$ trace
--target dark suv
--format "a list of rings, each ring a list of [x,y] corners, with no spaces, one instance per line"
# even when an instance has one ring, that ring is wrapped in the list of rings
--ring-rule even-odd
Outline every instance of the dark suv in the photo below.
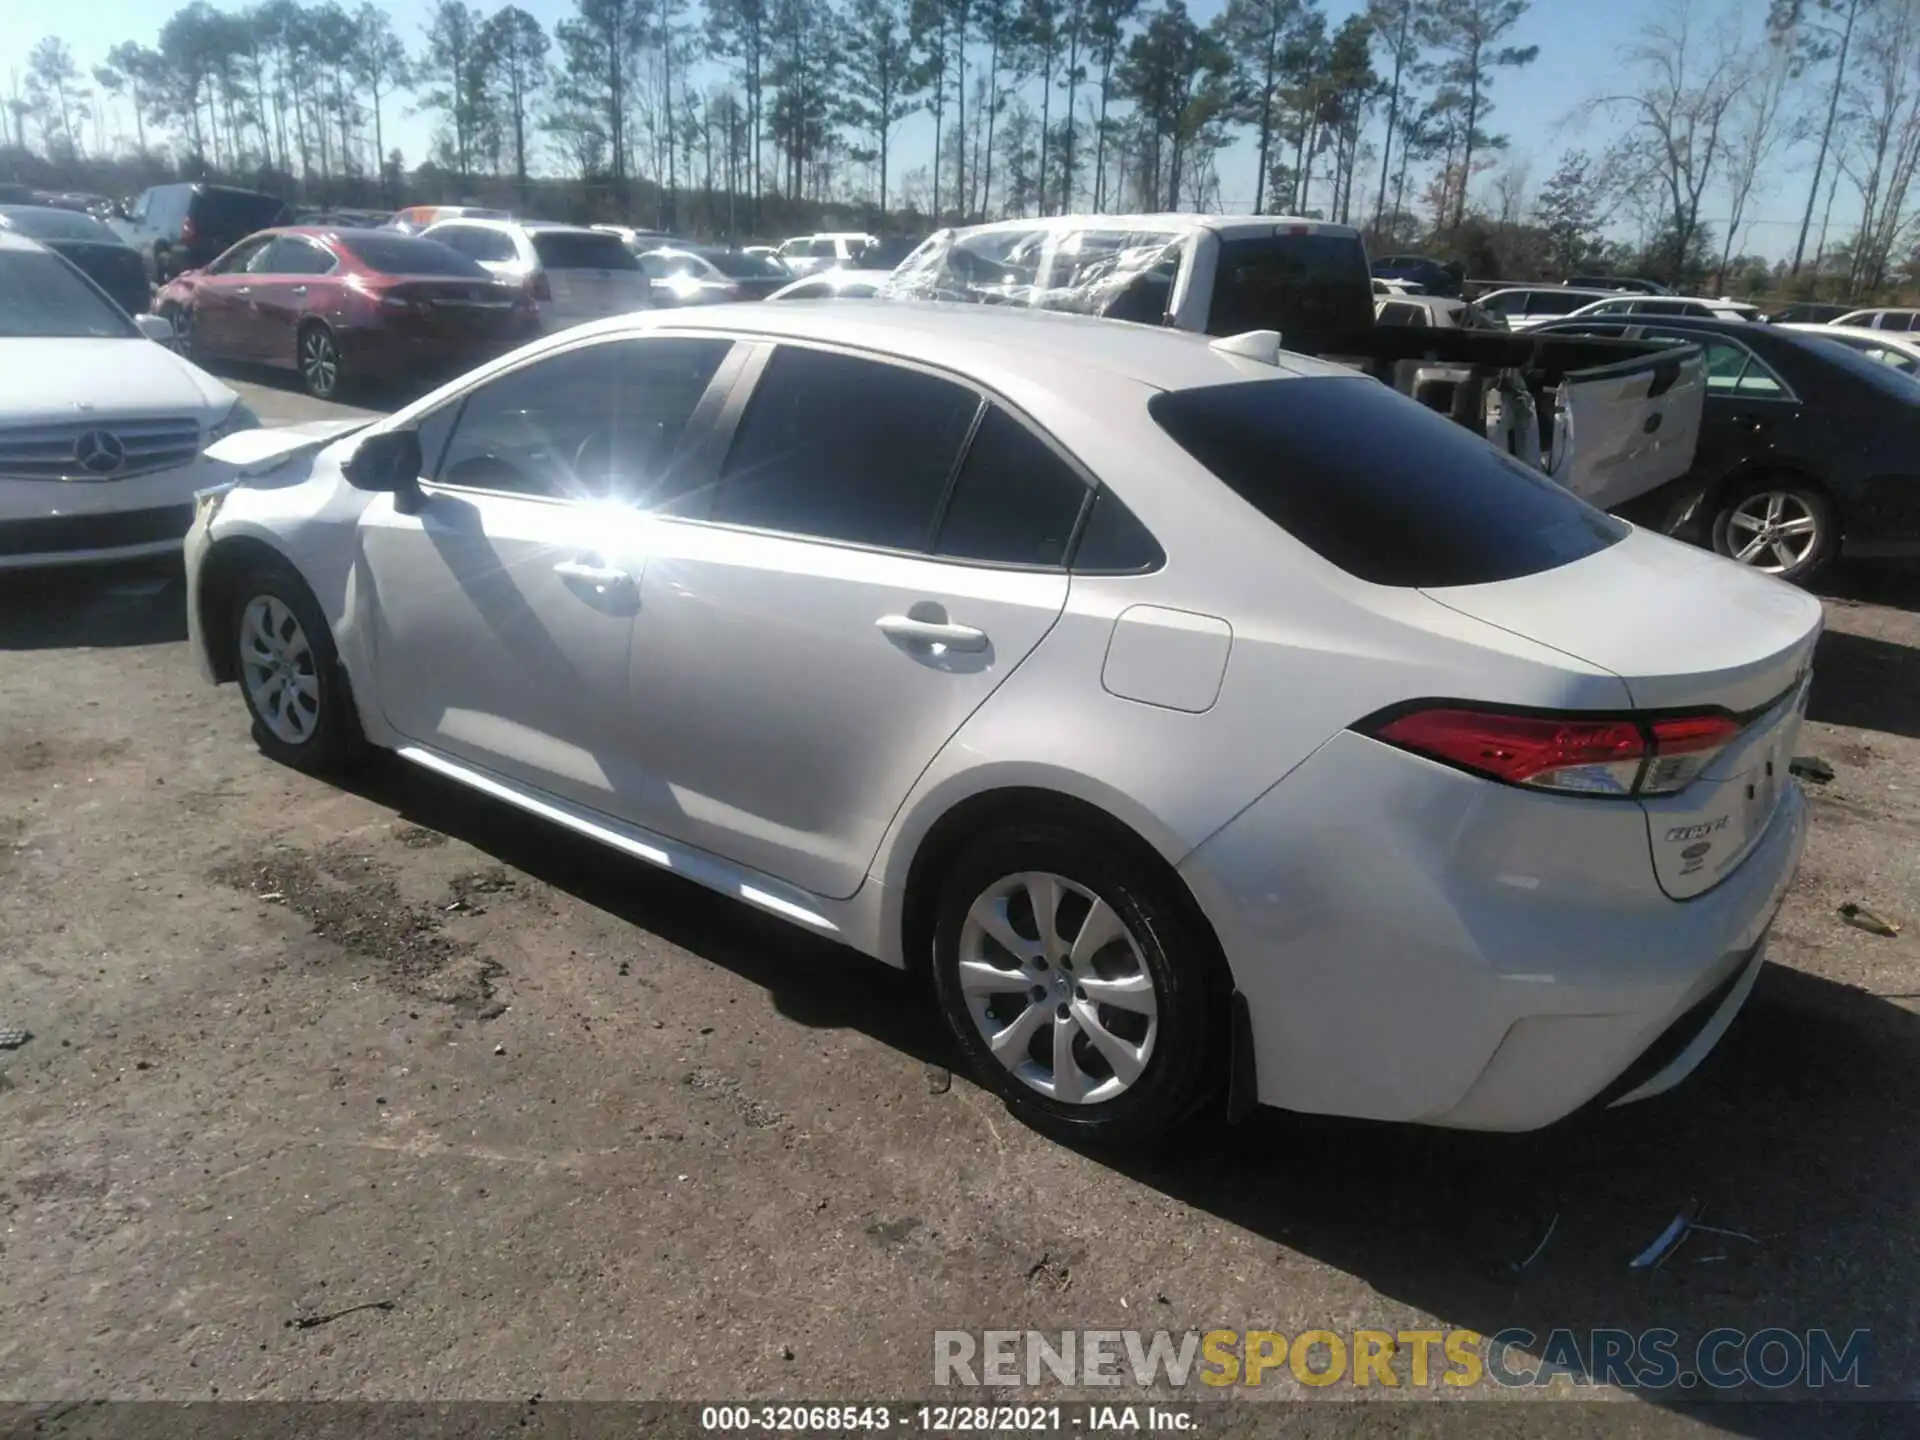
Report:
[[[149,277],[162,285],[183,271],[204,266],[239,241],[260,230],[291,223],[291,209],[279,198],[259,192],[211,185],[182,183],[158,186],[143,192],[114,223],[114,227],[141,256]]]

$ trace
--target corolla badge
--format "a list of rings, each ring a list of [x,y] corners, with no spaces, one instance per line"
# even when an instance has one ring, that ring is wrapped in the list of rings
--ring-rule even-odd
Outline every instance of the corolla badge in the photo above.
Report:
[[[125,464],[126,454],[122,442],[111,432],[97,429],[83,433],[76,443],[76,460],[81,469],[90,475],[107,476],[116,472]]]

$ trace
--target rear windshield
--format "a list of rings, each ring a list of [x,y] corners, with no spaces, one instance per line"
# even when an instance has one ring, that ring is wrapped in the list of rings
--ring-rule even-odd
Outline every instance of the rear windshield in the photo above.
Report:
[[[476,262],[435,240],[376,232],[358,232],[336,236],[335,243],[366,265],[383,273],[395,275],[426,275],[481,279],[490,278],[488,272]]]
[[[1920,404],[1920,393],[1910,379],[1898,369],[1874,359],[1831,338],[1808,334],[1795,336],[1796,342],[1804,344],[1826,362],[1841,369],[1882,395],[1896,399],[1909,406]]]
[[[1364,377],[1256,381],[1156,394],[1147,408],[1163,430],[1240,497],[1320,556],[1365,582],[1402,587],[1439,587],[1489,583],[1549,570],[1596,553],[1623,538],[1631,528],[1585,504],[1541,474],[1428,408]]]
[[[196,196],[192,211],[199,225],[238,235],[275,225],[288,210],[279,198],[253,192],[209,189]]]
[[[1279,331],[1288,348],[1310,354],[1322,349],[1330,338],[1368,329],[1374,321],[1372,279],[1364,249],[1356,235],[1284,235],[1222,240],[1207,331],[1220,337],[1265,328]]]
[[[790,275],[786,268],[768,257],[717,249],[709,249],[695,252],[729,278],[779,278]]]
[[[1533,315],[1564,315],[1606,297],[1574,292],[1562,292],[1550,290],[1533,291],[1526,302],[1526,313]]]
[[[113,231],[97,220],[83,214],[52,208],[30,207],[0,207],[0,224],[17,232],[41,240],[85,242],[104,244],[119,244],[123,243]]]
[[[640,268],[636,259],[618,236],[602,232],[532,231],[530,239],[543,267],[550,270],[563,269],[636,270]]]

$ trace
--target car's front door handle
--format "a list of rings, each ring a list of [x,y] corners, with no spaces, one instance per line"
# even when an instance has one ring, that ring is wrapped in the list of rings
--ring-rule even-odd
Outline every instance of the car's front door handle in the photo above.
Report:
[[[291,287],[290,294],[296,296],[303,296],[307,294],[309,287],[305,285]]]
[[[876,622],[877,628],[892,639],[940,645],[951,651],[966,652],[980,652],[987,648],[988,638],[985,632],[973,627],[957,624],[918,619],[902,615],[885,615]]]
[[[609,588],[632,584],[632,577],[628,572],[615,568],[578,560],[567,560],[556,563],[553,567],[554,573],[562,578]]]
[[[251,286],[235,286],[234,293],[238,295],[247,295],[251,294]]]

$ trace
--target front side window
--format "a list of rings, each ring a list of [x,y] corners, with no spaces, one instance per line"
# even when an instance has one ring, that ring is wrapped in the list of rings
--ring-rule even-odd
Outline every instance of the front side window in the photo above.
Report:
[[[615,501],[650,508],[678,490],[672,466],[683,431],[733,343],[721,338],[653,337],[586,346],[540,360],[492,380],[467,395],[434,476],[442,484],[545,499]]]
[[[903,366],[793,346],[775,350],[754,390],[724,466],[710,520],[834,541],[920,551],[928,546],[952,470],[980,404],[973,390]]]
[[[1044,566],[1062,565],[1089,490],[1072,467],[1036,434],[999,407],[990,405],[982,418],[958,474],[933,549],[937,555],[996,563]]]

